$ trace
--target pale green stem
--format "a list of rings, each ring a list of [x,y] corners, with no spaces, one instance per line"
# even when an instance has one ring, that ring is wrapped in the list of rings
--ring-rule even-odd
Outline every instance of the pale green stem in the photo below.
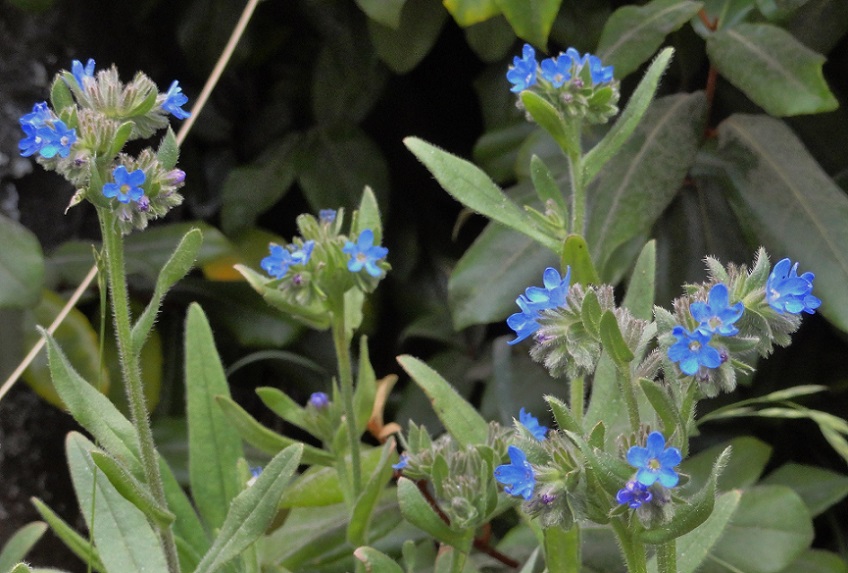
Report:
[[[628,573],[647,573],[647,562],[645,549],[644,545],[633,538],[628,529],[621,519],[615,518],[610,522],[617,537],[625,559]]]
[[[582,426],[585,404],[585,390],[584,377],[580,376],[570,381],[570,404],[573,416],[578,423]]]
[[[132,347],[132,329],[125,272],[123,237],[112,212],[105,209],[98,209],[103,241],[104,258],[111,298],[114,326],[120,361],[132,422],[138,434],[141,461],[146,482],[155,500],[165,508],[167,505],[143,388],[138,349]],[[179,565],[174,537],[170,527],[160,527],[159,531],[168,562],[169,572],[179,573]]]
[[[660,545],[657,548],[657,563],[659,573],[677,573],[676,539]]]
[[[581,157],[578,155],[567,155],[569,162],[569,169],[571,181],[572,201],[572,217],[571,232],[577,235],[584,236],[586,211],[586,196],[581,175],[582,166]]]
[[[339,304],[335,305],[333,314],[332,329],[333,338],[338,364],[341,391],[349,439],[352,471],[352,480],[354,499],[358,498],[362,488],[361,477],[360,444],[355,415],[353,385],[353,378],[349,348],[350,342],[346,336],[344,302],[343,297],[340,297]]]
[[[580,573],[582,565],[580,529],[576,523],[568,531],[558,527],[552,527],[545,530],[545,558],[548,571],[555,571],[563,573]]]

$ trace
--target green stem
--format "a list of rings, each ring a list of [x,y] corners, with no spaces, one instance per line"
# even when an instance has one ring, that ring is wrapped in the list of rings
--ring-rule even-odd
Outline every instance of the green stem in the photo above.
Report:
[[[619,385],[626,402],[631,429],[635,433],[639,432],[640,422],[638,404],[632,381],[630,377],[629,367],[617,367],[617,377],[619,381]]]
[[[611,522],[612,527],[618,538],[620,546],[626,562],[628,573],[647,573],[647,562],[645,549],[643,544],[634,539],[631,535],[627,527],[622,520],[618,518],[613,518]]]
[[[571,179],[572,205],[572,223],[571,227],[572,233],[582,237],[584,233],[586,204],[586,197],[581,174],[582,167],[581,158],[578,154],[568,154],[570,179]]]
[[[657,549],[657,557],[658,573],[677,573],[676,544],[676,540],[671,540],[669,542],[659,545]]]
[[[555,571],[563,573],[580,573],[582,565],[581,546],[581,531],[576,523],[568,531],[558,527],[552,527],[545,530],[544,547],[546,564],[548,571]]]
[[[352,472],[354,499],[358,498],[362,488],[361,479],[360,445],[355,415],[353,387],[353,378],[349,348],[350,343],[345,331],[344,297],[341,296],[338,304],[334,306],[332,325],[333,339],[338,362],[341,391],[349,437]]]
[[[145,398],[138,353],[132,346],[132,333],[127,286],[125,274],[123,236],[116,224],[115,214],[105,209],[98,209],[103,241],[104,259],[111,298],[114,326],[121,366],[132,422],[138,435],[141,461],[146,481],[155,500],[166,508],[167,504]],[[179,565],[175,541],[171,527],[159,527],[159,533],[166,555],[170,572],[179,573]]]
[[[570,387],[570,404],[573,416],[578,423],[582,426],[585,404],[585,391],[584,378],[580,376],[571,380]]]

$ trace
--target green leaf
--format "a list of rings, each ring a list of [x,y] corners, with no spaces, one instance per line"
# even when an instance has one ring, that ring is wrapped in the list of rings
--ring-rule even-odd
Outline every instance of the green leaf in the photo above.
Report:
[[[360,341],[359,366],[357,377],[357,382],[354,395],[354,408],[357,425],[357,431],[361,434],[366,429],[372,413],[376,396],[376,376],[370,361],[366,336],[361,336]]]
[[[98,468],[110,481],[114,489],[160,527],[169,527],[175,520],[174,514],[157,502],[153,497],[148,488],[132,476],[130,472],[119,461],[105,453],[93,450],[90,454],[94,463]]]
[[[634,355],[624,339],[613,311],[609,310],[604,312],[601,318],[599,330],[604,349],[619,366],[626,366],[634,359]]]
[[[514,301],[529,285],[539,282],[542,268],[557,265],[556,256],[532,239],[498,223],[490,222],[454,267],[448,282],[448,298],[454,329],[459,330],[475,324],[485,324],[505,319],[512,312],[518,311]]]
[[[404,5],[410,0],[356,0],[357,4],[360,8],[370,19],[390,28],[396,28],[400,25],[401,19],[401,15]]]
[[[802,500],[789,488],[782,486],[758,486],[743,492],[740,504],[721,538],[712,550],[701,571],[708,573],[734,573],[738,571],[749,573],[772,573],[782,570],[803,554],[813,540],[813,529],[808,512]]]
[[[309,431],[309,425],[306,421],[306,413],[304,408],[299,404],[293,400],[285,393],[277,388],[271,387],[261,387],[256,389],[257,394],[264,404],[276,414],[284,420],[305,430]]]
[[[406,137],[403,144],[427,167],[449,194],[468,207],[496,221],[525,234],[555,252],[559,251],[559,246],[556,240],[537,227],[534,220],[522,209],[512,202],[494,182],[481,170],[471,163],[442,150],[422,140],[412,137]]]
[[[354,503],[347,532],[347,538],[349,543],[354,546],[358,546],[368,542],[367,534],[374,511],[379,500],[380,493],[392,478],[393,472],[392,463],[398,463],[394,439],[389,439],[381,450],[381,456],[369,479],[361,493]]]
[[[354,557],[360,561],[364,566],[366,573],[404,573],[404,570],[391,558],[378,550],[371,547],[364,546],[357,548],[354,552]]]
[[[559,212],[567,219],[568,208],[566,204],[565,198],[554,177],[541,158],[534,154],[531,158],[530,171],[533,185],[539,198],[543,205],[550,201],[559,208]]]
[[[83,563],[90,564],[93,570],[103,572],[107,571],[100,559],[97,550],[91,542],[79,534],[40,499],[33,497],[31,501],[40,515],[50,526],[53,532],[65,545],[68,549],[83,561]]]
[[[715,504],[717,479],[730,455],[730,448],[727,448],[719,455],[714,464],[707,483],[690,499],[686,505],[678,506],[674,515],[670,521],[658,527],[645,530],[638,534],[638,538],[645,543],[657,545],[673,540],[686,534],[703,524],[712,514]]]
[[[100,349],[97,335],[86,316],[73,307],[53,334],[55,338],[64,351],[73,367],[86,379],[97,385],[96,389],[100,392],[108,391],[110,384],[109,372],[100,369]],[[35,325],[46,327],[52,323],[65,306],[66,300],[54,292],[45,290],[37,306],[24,314],[24,343],[27,348],[34,346],[41,337]],[[21,377],[44,399],[58,408],[65,409],[65,405],[57,392],[51,377],[47,356],[43,353],[38,353]]]
[[[169,289],[180,280],[186,276],[193,266],[202,245],[202,232],[198,229],[191,229],[182,239],[160,272],[150,301],[132,328],[132,347],[138,351],[144,346],[144,342],[152,329],[156,317],[160,309],[162,300]]]
[[[600,340],[600,324],[603,310],[600,304],[595,290],[588,290],[585,295],[582,306],[580,310],[581,315],[581,319],[586,330],[594,339]]]
[[[779,573],[848,573],[848,563],[840,555],[827,551],[816,549],[809,549]]]
[[[339,475],[334,467],[327,467],[313,466],[308,469],[292,482],[284,494],[280,504],[280,508],[315,507],[320,507],[340,503],[345,500],[341,488]],[[383,455],[383,448],[367,448],[362,450],[361,458],[363,474],[373,473],[381,462]]]
[[[560,7],[562,0],[535,0],[531,3],[524,0],[496,0],[496,4],[512,27],[518,37],[538,46],[546,46],[551,29]]]
[[[844,224],[848,217],[848,198],[814,160],[788,127],[779,120],[763,116],[733,115],[719,125],[719,146],[716,153],[722,170],[732,184],[731,199],[740,216],[756,233],[758,239],[775,258],[786,256],[801,262],[802,271],[814,271],[816,293],[824,302],[819,311],[838,328],[848,332],[848,306],[826,303],[830,301],[848,300],[848,227]]]
[[[709,552],[722,535],[735,514],[742,496],[742,492],[737,490],[724,493],[717,498],[713,512],[707,520],[694,530],[676,540],[677,557],[677,573],[695,573],[708,556]],[[656,561],[656,557],[651,559],[652,563]],[[649,570],[653,570],[649,562]]]
[[[809,49],[783,29],[767,24],[740,23],[732,27],[724,28],[707,37],[706,49],[711,62],[722,76],[744,92],[749,98],[771,115],[778,116],[790,116],[831,111],[838,107],[838,103],[824,80],[822,68],[825,60],[824,56]]]
[[[179,146],[177,142],[176,137],[170,125],[161,141],[156,155],[159,162],[164,170],[170,170],[175,168],[179,157]]]
[[[228,562],[237,557],[265,533],[277,513],[278,504],[283,492],[299,463],[302,450],[301,446],[295,445],[287,448],[276,455],[266,466],[254,484],[243,491],[233,500],[220,531],[213,544],[196,569],[194,573],[212,573],[219,570]]]
[[[64,78],[61,74],[57,74],[51,87],[50,96],[52,106],[56,113],[59,114],[66,108],[70,108],[75,106],[75,102],[69,88],[66,83]]]
[[[458,532],[451,529],[434,510],[414,482],[404,477],[399,477],[397,491],[397,499],[404,518],[417,527],[441,542],[451,545],[459,545],[463,542],[464,532]]]
[[[330,321],[328,312],[319,299],[315,298],[309,307],[293,303],[278,289],[272,286],[268,286],[270,279],[243,265],[238,264],[234,268],[247,280],[251,287],[259,293],[268,304],[306,325],[319,330],[329,329]]]
[[[610,16],[605,25],[596,52],[597,56],[603,60],[604,64],[614,66],[616,79],[621,80],[634,71],[652,55],[662,44],[668,34],[677,30],[698,13],[703,3],[689,0],[654,0],[641,6],[630,5],[619,8]]]
[[[0,243],[3,247],[0,251],[0,307],[25,308],[34,306],[39,299],[44,279],[44,262],[41,247],[35,235],[14,220],[0,214]]]
[[[220,395],[229,397],[229,390],[223,368],[218,355],[211,329],[201,308],[195,303],[189,307],[185,330],[185,368],[190,480],[193,497],[200,513],[211,530],[222,526],[230,503],[239,493],[242,487],[235,467],[239,459],[244,457],[240,436],[217,405],[214,397]]]
[[[371,229],[374,234],[374,244],[379,245],[382,241],[383,231],[379,206],[375,195],[370,187],[366,186],[363,191],[358,210],[356,212],[355,222],[351,228],[351,235],[359,235],[364,229]]]
[[[660,78],[668,65],[673,53],[673,48],[665,48],[654,60],[629,100],[626,107],[613,126],[600,142],[585,155],[582,164],[583,171],[582,178],[584,185],[590,183],[601,170],[606,163],[617,153],[619,149],[630,137],[640,122],[655,94]]]
[[[374,20],[368,22],[368,31],[375,50],[380,59],[396,74],[404,74],[415,68],[430,51],[438,38],[447,15],[438,0],[406,0],[398,22],[392,25]],[[384,0],[371,0],[381,4]]]
[[[640,378],[639,383],[645,395],[653,407],[662,423],[663,435],[670,436],[677,430],[681,432],[685,431],[684,423],[674,402],[662,385],[652,380],[644,378]]]
[[[247,230],[255,224],[257,218],[280,200],[290,189],[304,160],[302,156],[302,145],[304,138],[300,133],[295,132],[288,134],[277,142],[271,143],[258,159],[249,165],[237,167],[229,172],[224,180],[221,192],[221,226],[229,236]]]
[[[585,286],[602,284],[600,278],[590,256],[588,246],[585,239],[578,235],[571,234],[567,237],[562,250],[562,268],[570,267],[572,272],[571,277],[572,284],[580,284]]]
[[[587,227],[586,240],[605,280],[613,273],[608,264],[614,252],[628,241],[648,233],[675,196],[694,160],[702,138],[706,111],[706,100],[702,91],[691,94],[681,94],[658,99],[651,105],[633,136],[604,168],[587,192],[589,214]]]
[[[656,240],[650,240],[643,248],[633,270],[622,304],[626,308],[637,318],[650,321],[653,316],[653,310],[655,294],[656,260]]]
[[[790,487],[799,495],[806,505],[812,517],[817,517],[833,505],[843,500],[848,494],[848,477],[822,468],[792,463],[787,463],[768,475],[761,483],[765,485],[782,485]]]
[[[496,0],[443,0],[444,6],[453,17],[459,26],[464,28],[484,21],[501,13],[501,11]]]
[[[144,514],[118,492],[104,474],[94,465],[90,453],[98,449],[79,433],[71,432],[66,441],[66,451],[74,488],[82,513],[91,532],[100,557],[108,573],[148,570],[153,571],[167,571],[167,566],[164,553],[157,537]]]
[[[733,454],[728,461],[717,483],[717,488],[722,491],[745,488],[754,485],[762,474],[771,456],[772,447],[768,444],[750,436],[741,436],[711,447],[687,459],[681,465],[679,469],[690,476],[690,480],[686,486],[687,491],[694,491],[699,489],[707,482],[710,470],[717,455],[728,447],[732,448]]]
[[[47,529],[47,524],[43,522],[32,522],[18,529],[5,543],[0,550],[0,572],[4,573],[11,570],[14,565],[23,559],[34,545],[43,535]]]
[[[566,117],[546,99],[537,93],[529,90],[525,90],[520,93],[521,102],[526,110],[537,124],[553,137],[564,153],[572,157],[579,157],[581,153],[579,135],[580,126],[574,118]]]
[[[462,446],[484,443],[488,435],[488,424],[475,408],[463,399],[449,383],[434,370],[418,359],[408,355],[401,355],[397,359],[401,366],[413,380],[424,392],[430,400],[434,410],[449,433]]]
[[[134,122],[125,122],[119,126],[115,133],[108,152],[108,156],[112,157],[118,154],[123,148],[125,144],[132,134],[134,127]]]
[[[307,464],[332,465],[336,459],[330,454],[313,446],[302,444],[298,441],[279,434],[267,428],[261,424],[228,396],[216,396],[216,401],[224,416],[235,431],[246,441],[251,445],[268,454],[275,455],[281,450],[290,446],[299,444],[304,446],[303,455],[303,462]]]

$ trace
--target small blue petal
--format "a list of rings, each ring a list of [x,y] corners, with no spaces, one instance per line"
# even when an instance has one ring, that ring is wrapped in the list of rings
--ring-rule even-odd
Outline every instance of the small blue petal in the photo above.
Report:
[[[677,485],[679,477],[673,468],[679,464],[682,459],[680,451],[673,447],[665,448],[665,437],[659,431],[650,433],[646,441],[646,447],[634,446],[629,449],[626,455],[627,462],[638,470],[636,476],[636,481],[644,486],[650,486],[657,481],[665,487],[671,488]]]
[[[494,471],[494,476],[498,482],[507,486],[503,490],[508,494],[522,497],[526,500],[531,498],[535,484],[535,475],[531,465],[527,461],[526,456],[523,451],[514,446],[509,446],[508,453],[511,463],[507,465],[498,466]]]
[[[813,286],[814,274],[808,271],[799,277],[797,273],[798,263],[793,264],[787,257],[778,262],[774,267],[767,281],[766,290],[766,298],[769,305],[776,311],[780,313],[799,314],[803,312],[811,314],[821,305],[821,300],[811,294]]]
[[[522,407],[519,413],[519,422],[526,427],[535,438],[540,441],[544,440],[547,432],[548,428],[540,425],[538,419],[527,411]]]
[[[377,263],[388,255],[388,248],[380,246],[373,245],[374,239],[374,232],[370,229],[364,229],[360,234],[356,242],[348,240],[342,250],[346,254],[348,254],[350,258],[347,265],[350,272],[358,272],[365,268],[367,273],[373,277],[378,278],[384,273]]]

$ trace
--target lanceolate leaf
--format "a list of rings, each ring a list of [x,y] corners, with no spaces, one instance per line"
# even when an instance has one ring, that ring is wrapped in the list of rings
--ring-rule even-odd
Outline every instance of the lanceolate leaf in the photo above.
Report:
[[[5,543],[0,550],[0,572],[4,573],[12,569],[12,566],[23,559],[32,547],[41,537],[47,529],[47,525],[43,522],[34,522],[26,525],[15,532]]]
[[[805,46],[786,31],[773,25],[741,23],[732,27],[722,29],[707,38],[707,54],[720,73],[768,113],[777,116],[788,116],[817,113],[834,110],[839,105],[823,78],[822,68],[825,58]]]
[[[619,81],[635,70],[652,55],[663,42],[668,34],[677,30],[697,13],[703,4],[689,0],[654,0],[642,6],[623,6],[612,14],[604,27],[596,52],[605,64],[614,66],[615,76]]]
[[[0,308],[5,307],[22,308],[32,306],[39,300],[44,276],[44,260],[38,240],[29,230],[10,218],[0,215],[0,243],[3,247],[0,251]]]
[[[90,564],[93,570],[101,572],[106,571],[94,546],[89,540],[83,537],[60,517],[48,506],[44,502],[34,496],[31,500],[37,511],[40,515],[50,526],[53,532],[65,545],[70,551],[80,558],[83,563]]]
[[[719,144],[717,154],[723,174],[730,178],[732,203],[738,210],[742,221],[752,229],[775,261],[785,256],[800,262],[800,272],[812,271],[816,275],[814,293],[824,301],[819,311],[839,328],[848,332],[848,307],[837,302],[848,300],[848,225],[848,197],[824,172],[788,127],[778,120],[764,116],[733,115],[719,125]]]
[[[604,268],[614,251],[631,239],[648,232],[674,197],[695,157],[702,135],[706,107],[704,93],[698,92],[690,95],[676,95],[658,99],[649,109],[634,135],[605,167],[587,193],[590,211],[586,239],[604,279],[612,270]]]
[[[551,28],[556,17],[562,0],[534,0],[530,2],[523,0],[496,0],[496,3],[517,35],[531,43],[541,47],[546,45]]]

